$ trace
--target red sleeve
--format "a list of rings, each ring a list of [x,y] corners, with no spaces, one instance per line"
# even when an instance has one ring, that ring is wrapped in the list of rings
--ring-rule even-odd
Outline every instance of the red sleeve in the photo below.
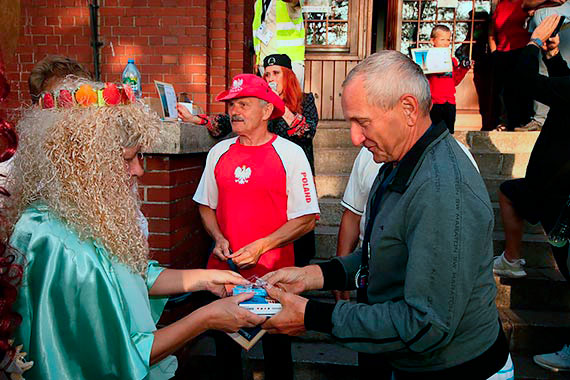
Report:
[[[468,68],[459,65],[458,60],[454,57],[452,57],[453,69],[453,73],[454,85],[457,86],[462,81],[469,70],[471,68],[467,67]]]

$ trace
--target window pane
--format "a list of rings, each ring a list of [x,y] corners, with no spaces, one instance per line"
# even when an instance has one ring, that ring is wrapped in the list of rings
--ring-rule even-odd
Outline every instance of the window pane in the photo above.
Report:
[[[485,12],[488,14],[492,13],[491,12],[491,1],[487,0],[476,0],[475,4],[475,8],[476,12]]]
[[[461,42],[466,40],[469,33],[470,36],[470,27],[471,23],[463,22],[457,22],[456,25],[454,40],[454,41]]]
[[[431,33],[431,31],[435,25],[435,23],[422,23],[420,29],[420,40],[426,41],[429,40]]]
[[[408,22],[404,22],[406,23],[403,23],[402,32],[402,39],[405,40],[409,40],[414,41],[416,40],[417,28],[417,23]]]
[[[306,24],[308,27],[306,31],[306,35],[307,45],[326,45],[326,22],[310,22]]]
[[[304,16],[305,20],[326,20],[326,13],[305,13]]]
[[[470,0],[468,1],[459,1],[459,4],[457,10],[457,20],[471,20],[471,12],[473,8],[473,2]]]
[[[439,8],[438,11],[438,21],[453,21],[454,15],[454,9],[452,8]]]
[[[329,23],[328,41],[328,45],[341,45],[343,46],[347,44],[348,34],[348,23]]]
[[[436,9],[437,3],[434,1],[421,2],[422,14],[421,18],[424,20],[435,20]]]
[[[404,20],[417,20],[418,16],[418,2],[416,1],[406,1],[403,3],[403,7],[402,16]]]
[[[337,20],[341,20],[348,21],[348,9],[349,1],[347,0],[333,0],[332,3],[332,19]]]

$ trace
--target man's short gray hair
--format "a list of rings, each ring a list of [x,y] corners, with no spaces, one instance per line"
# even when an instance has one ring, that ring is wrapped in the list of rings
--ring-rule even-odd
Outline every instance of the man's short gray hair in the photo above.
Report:
[[[401,96],[405,94],[410,94],[418,99],[420,110],[425,114],[429,114],[431,106],[431,97],[429,83],[421,68],[409,58],[401,53],[393,50],[384,50],[371,55],[358,64],[348,75],[343,83],[343,88],[357,76],[361,76],[363,80],[368,103],[379,107],[384,110],[389,110],[395,107]]]

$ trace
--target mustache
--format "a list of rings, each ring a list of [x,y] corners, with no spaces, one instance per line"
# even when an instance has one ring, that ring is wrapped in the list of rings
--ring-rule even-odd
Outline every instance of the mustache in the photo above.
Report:
[[[237,115],[233,115],[232,117],[231,115],[231,122],[237,121],[241,121],[241,122],[245,121],[243,117]]]

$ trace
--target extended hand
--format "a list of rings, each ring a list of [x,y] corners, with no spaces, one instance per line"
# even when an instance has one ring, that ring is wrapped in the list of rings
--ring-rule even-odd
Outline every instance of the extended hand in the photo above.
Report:
[[[298,335],[303,334],[306,330],[304,324],[304,317],[306,305],[308,300],[300,296],[285,292],[275,287],[267,288],[268,295],[281,303],[282,309],[279,313],[268,319],[262,326],[262,328],[273,334],[274,333],[290,335]]]
[[[531,39],[535,38],[539,38],[544,44],[554,31],[560,19],[560,15],[554,15],[554,14],[545,18],[536,28],[532,34]]]
[[[239,306],[240,303],[252,297],[253,293],[243,294],[225,298],[215,301],[203,307],[208,314],[207,327],[210,329],[221,330],[227,332],[236,332],[242,327],[253,327],[261,324],[265,321],[265,317],[254,314]]]
[[[231,258],[238,267],[244,269],[250,268],[256,265],[259,260],[261,256],[265,251],[264,245],[261,239],[253,242],[243,247],[236,252],[230,255],[228,258]]]
[[[197,124],[200,120],[201,119],[197,117],[189,112],[189,110],[183,105],[177,102],[176,107],[176,108],[178,112],[178,116],[185,122],[189,122]]]
[[[226,289],[224,285],[228,284],[235,285],[246,285],[250,282],[245,279],[239,274],[232,271],[226,270],[204,269],[201,273],[200,289],[207,290],[220,297],[226,297]]]
[[[230,245],[228,240],[222,237],[216,239],[215,246],[212,252],[213,255],[221,261],[227,261],[227,260],[230,255]]]
[[[296,294],[309,290],[321,289],[323,285],[323,277],[322,272],[317,265],[311,265],[301,268],[293,267],[283,268],[267,274],[262,278],[271,285],[275,285],[286,290],[288,292]]]

